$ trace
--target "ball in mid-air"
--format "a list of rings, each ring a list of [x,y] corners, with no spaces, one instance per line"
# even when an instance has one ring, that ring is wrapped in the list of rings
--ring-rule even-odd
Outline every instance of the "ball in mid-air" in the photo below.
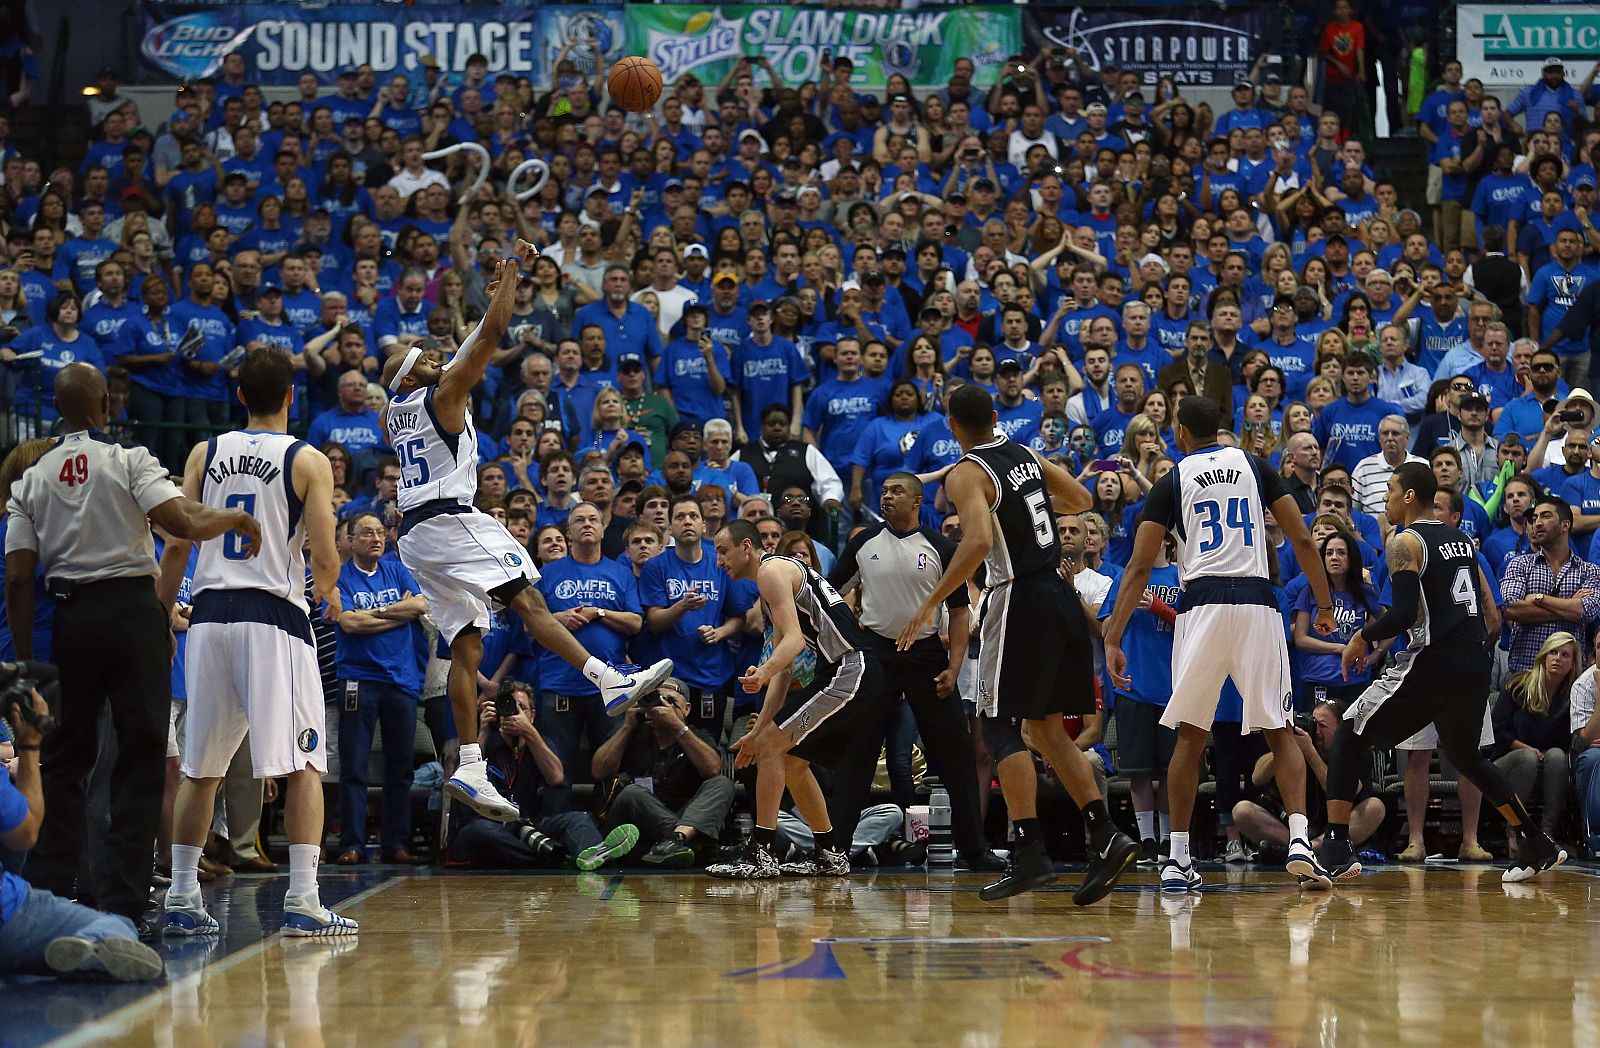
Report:
[[[620,60],[611,68],[608,79],[609,94],[616,103],[629,112],[643,112],[652,108],[662,93],[664,85],[663,76],[658,66],[650,59],[637,56],[628,56]]]

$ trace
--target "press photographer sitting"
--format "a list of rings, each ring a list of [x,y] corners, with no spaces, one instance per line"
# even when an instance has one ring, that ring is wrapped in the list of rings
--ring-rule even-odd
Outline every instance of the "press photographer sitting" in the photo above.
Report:
[[[506,682],[495,699],[484,699],[479,703],[480,745],[491,778],[500,792],[516,804],[522,816],[518,823],[502,823],[477,816],[464,806],[454,808],[460,821],[448,849],[449,862],[491,869],[553,868],[571,857],[578,869],[587,872],[620,860],[638,844],[639,830],[633,825],[619,824],[603,838],[589,814],[571,810],[571,798],[560,760],[536,729],[531,686],[520,682]]]
[[[721,773],[722,758],[710,733],[686,722],[691,708],[688,687],[675,676],[663,682],[655,695],[643,698],[624,715],[624,723],[592,756],[592,772],[597,782],[624,773],[632,779],[613,791],[602,815],[603,824],[637,824],[643,844],[652,845],[641,861],[664,869],[698,866],[721,832],[736,794],[733,781]]]
[[[139,941],[133,922],[124,916],[96,911],[42,890],[33,889],[7,865],[0,872],[0,976],[19,974],[97,977],[129,982],[154,980],[164,972],[159,953]],[[0,697],[0,709],[6,709],[13,732],[16,755],[7,774],[0,774],[0,852],[20,854],[35,845],[44,814],[39,753],[48,707],[36,691],[30,691],[7,708],[8,699]]]

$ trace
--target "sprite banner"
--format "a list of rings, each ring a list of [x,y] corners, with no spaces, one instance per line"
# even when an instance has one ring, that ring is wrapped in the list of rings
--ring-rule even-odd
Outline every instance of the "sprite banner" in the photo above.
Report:
[[[1552,57],[1564,62],[1568,79],[1575,84],[1582,80],[1600,53],[1600,4],[1489,5],[1462,4],[1457,7],[1457,55],[1463,64],[1464,76],[1481,79],[1487,85],[1528,85],[1539,80],[1544,62]]]
[[[741,57],[769,59],[782,82],[790,85],[819,79],[824,51],[832,58],[847,57],[854,63],[854,87],[881,90],[889,76],[899,73],[918,87],[942,86],[952,74],[957,57],[969,57],[975,64],[977,85],[992,85],[1005,58],[1019,51],[1023,42],[1020,7],[964,7],[890,11],[843,10],[834,8],[629,4],[626,9],[626,53],[650,58],[658,65],[669,84],[690,71],[707,83],[717,83]]]

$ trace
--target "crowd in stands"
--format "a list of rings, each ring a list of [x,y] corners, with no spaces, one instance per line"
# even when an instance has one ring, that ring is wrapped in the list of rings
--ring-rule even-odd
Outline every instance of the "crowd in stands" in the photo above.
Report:
[[[268,99],[238,53],[212,78],[178,88],[171,117],[152,127],[110,74],[100,80],[92,143],[80,166],[49,171],[0,136],[0,359],[10,440],[50,434],[52,376],[72,360],[101,365],[112,379],[117,436],[148,445],[174,471],[192,442],[242,419],[229,376],[246,348],[279,346],[296,364],[295,428],[332,458],[341,523],[343,621],[318,625],[343,804],[337,861],[365,862],[367,764],[378,725],[384,737],[382,856],[411,858],[412,737],[420,715],[447,760],[451,735],[437,645],[416,587],[395,557],[395,487],[410,465],[384,443],[382,361],[417,344],[451,354],[485,309],[485,270],[521,237],[540,246],[505,341],[471,407],[481,461],[478,506],[499,519],[540,565],[543,597],[592,654],[617,663],[675,659],[676,677],[657,703],[611,722],[587,682],[507,619],[488,636],[481,680],[486,754],[526,818],[509,829],[459,820],[451,859],[486,864],[558,862],[619,821],[640,826],[639,852],[666,866],[705,861],[741,802],[723,770],[732,717],[751,708],[734,680],[759,650],[762,614],[753,588],[730,581],[704,539],[728,518],[754,520],[766,545],[830,572],[853,529],[875,520],[885,478],[902,469],[924,481],[923,523],[958,536],[939,481],[962,453],[941,413],[952,390],[975,383],[994,395],[1000,430],[1068,468],[1092,494],[1093,510],[1060,524],[1065,570],[1091,613],[1109,613],[1146,491],[1182,458],[1170,429],[1178,400],[1206,396],[1233,422],[1225,435],[1286,477],[1333,579],[1339,632],[1324,638],[1307,628],[1315,603],[1275,520],[1266,524],[1312,752],[1374,670],[1342,676],[1338,648],[1388,602],[1383,486],[1401,461],[1428,461],[1440,483],[1437,514],[1472,536],[1499,594],[1501,691],[1491,723],[1495,754],[1558,836],[1573,767],[1583,828],[1600,815],[1593,636],[1600,616],[1600,445],[1590,347],[1600,338],[1600,233],[1595,224],[1600,88],[1552,60],[1538,82],[1498,98],[1446,60],[1413,119],[1430,173],[1424,195],[1409,200],[1347,117],[1360,98],[1329,72],[1322,106],[1303,83],[1243,78],[1217,110],[1184,97],[1182,88],[1046,48],[991,90],[976,86],[970,59],[933,92],[891,75],[886,92],[861,92],[842,57],[816,83],[782,83],[768,62],[742,61],[717,84],[681,76],[651,112],[629,115],[607,99],[604,74],[560,57],[550,84],[490,72],[481,54],[450,72],[428,59],[412,75],[352,67],[329,89],[308,73],[293,97]],[[1166,567],[1127,641],[1133,680],[1078,737],[1114,777],[1119,707],[1166,702],[1177,572]],[[1273,841],[1264,748],[1230,735],[1226,694],[1217,737],[1218,810],[1229,859]],[[1141,839],[1160,839],[1161,747],[1129,766]],[[527,200],[508,195],[506,177],[527,158],[544,159],[550,176]],[[463,141],[486,145],[493,166],[479,188],[474,154],[422,155]],[[908,768],[915,733],[886,728],[890,766]],[[1354,22],[1341,0],[1325,38],[1348,47]],[[1404,770],[1426,800],[1427,752]]]

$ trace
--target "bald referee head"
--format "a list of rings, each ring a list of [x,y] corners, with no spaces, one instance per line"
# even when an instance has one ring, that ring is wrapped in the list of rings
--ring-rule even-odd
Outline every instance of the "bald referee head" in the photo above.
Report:
[[[104,377],[98,369],[87,363],[78,362],[66,366],[57,373],[54,385],[54,396],[57,409],[66,424],[66,431],[103,428],[109,418],[109,401],[107,385]]]

